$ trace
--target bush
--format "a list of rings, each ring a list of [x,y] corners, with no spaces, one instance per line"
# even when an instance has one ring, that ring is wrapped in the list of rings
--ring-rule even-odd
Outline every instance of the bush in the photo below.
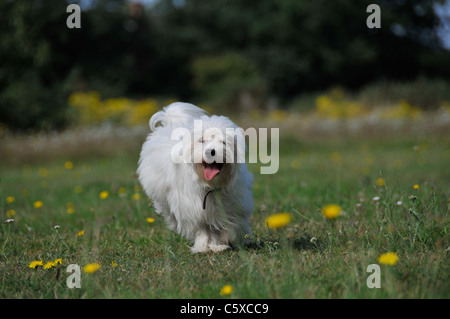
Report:
[[[420,78],[414,81],[402,82],[387,81],[377,82],[369,85],[362,89],[358,95],[359,99],[365,104],[371,106],[385,106],[395,104],[400,100],[403,100],[409,104],[424,110],[434,110],[439,108],[443,105],[445,101],[450,101],[450,83],[444,80],[436,79]]]
[[[14,130],[33,129],[38,130],[59,129],[65,126],[68,122],[66,103],[68,94],[65,91],[61,83],[53,83],[46,86],[35,72],[30,72],[15,81],[10,82],[0,93],[0,123],[8,126],[9,129]]]
[[[104,122],[108,122],[133,126],[147,123],[152,115],[160,109],[158,102],[153,99],[147,99],[138,101],[122,97],[118,98],[111,98],[103,100],[98,92],[92,91],[87,93],[80,92],[72,94],[69,98],[69,104],[75,111],[77,118],[77,122],[84,125],[95,124]]]
[[[202,97],[207,99],[213,106],[225,107],[231,110],[236,110],[241,107],[245,109],[253,108],[256,104],[260,104],[265,85],[256,66],[248,59],[244,56],[236,53],[227,53],[222,55],[216,56],[199,57],[192,62],[193,84],[195,88]]]

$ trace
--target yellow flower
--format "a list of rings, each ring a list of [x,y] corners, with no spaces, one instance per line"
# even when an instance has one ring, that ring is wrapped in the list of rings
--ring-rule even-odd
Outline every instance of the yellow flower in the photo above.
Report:
[[[38,170],[38,174],[39,176],[44,178],[48,176],[49,174],[49,170],[45,168],[41,168]]]
[[[376,181],[376,185],[380,187],[381,187],[385,186],[385,182],[384,178],[378,178]]]
[[[266,219],[266,225],[270,228],[281,228],[285,226],[291,222],[292,217],[290,213],[277,213],[279,214],[274,214],[270,216]]]
[[[45,269],[49,269],[57,265],[53,262],[48,262],[42,267]]]
[[[322,208],[322,213],[326,218],[331,219],[337,218],[340,214],[342,210],[340,206],[334,204],[330,204],[325,206]]]
[[[43,266],[43,262],[42,260],[40,261],[33,261],[29,264],[29,268],[33,268],[33,269],[37,267],[38,266]]]
[[[149,223],[152,223],[156,220],[153,218],[149,217],[145,220]]]
[[[66,161],[64,165],[67,170],[71,170],[73,167],[73,163],[70,161]]]
[[[229,295],[231,294],[233,289],[231,285],[226,285],[222,287],[220,291],[220,295]]]
[[[119,196],[120,195],[124,195],[126,193],[126,189],[124,187],[120,187],[118,191]]]
[[[390,265],[392,266],[396,264],[399,259],[399,257],[393,252],[383,253],[378,259],[378,262],[385,265]]]
[[[11,218],[15,216],[16,213],[14,209],[13,209],[6,211],[6,216],[7,218]]]
[[[88,264],[83,267],[83,271],[86,273],[93,273],[100,269],[101,265],[97,263],[91,263],[89,264]]]
[[[35,203],[34,201],[33,207],[37,209],[42,207],[43,206],[43,202],[41,201],[36,201]]]
[[[56,265],[59,264],[62,264],[62,259],[60,258],[56,259],[52,262]]]
[[[74,191],[79,194],[80,193],[84,190],[83,189],[81,186],[75,186]]]
[[[141,199],[141,194],[137,193],[134,193],[132,197],[133,200],[137,200],[136,201]]]
[[[330,156],[331,160],[336,163],[340,165],[341,163],[342,165],[342,157],[340,153],[338,152],[333,152]]]
[[[114,268],[118,266],[118,264],[116,262],[112,261],[111,264],[113,268],[114,266]]]
[[[75,211],[74,206],[73,208],[73,203],[71,202],[67,202],[69,203],[66,203],[67,210],[65,211],[69,214],[73,214]]]
[[[417,190],[418,189],[421,187],[417,184],[415,184],[414,186],[413,184],[413,189]]]
[[[9,203],[13,203],[15,200],[16,199],[12,196],[8,196],[6,200],[8,204]]]
[[[84,235],[84,230],[82,230],[78,232],[77,235],[80,237]]]
[[[294,160],[291,162],[291,166],[290,164],[291,168],[292,168],[296,170],[298,170],[301,166],[301,164],[299,160]]]
[[[107,191],[104,191],[100,192],[99,196],[101,199],[105,199],[109,196],[109,192]]]

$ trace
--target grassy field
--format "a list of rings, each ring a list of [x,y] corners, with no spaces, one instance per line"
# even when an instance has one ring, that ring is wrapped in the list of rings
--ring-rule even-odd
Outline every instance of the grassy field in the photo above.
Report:
[[[418,133],[414,135],[375,137],[334,137],[306,138],[285,135],[280,142],[280,169],[276,175],[259,175],[259,164],[249,165],[255,177],[254,194],[255,208],[251,221],[253,234],[251,247],[214,254],[191,254],[186,240],[168,230],[139,187],[135,174],[140,144],[145,136],[117,152],[106,154],[99,152],[71,152],[69,156],[45,156],[46,149],[39,150],[42,156],[11,162],[5,158],[0,163],[0,298],[449,298],[449,226],[450,138],[446,135]],[[381,289],[369,289],[366,284],[368,264],[379,264],[378,257],[385,252],[395,252],[400,259],[394,266],[381,265]],[[93,273],[81,273],[81,289],[69,289],[66,285],[68,264],[86,265],[91,263],[101,264],[100,269]],[[273,230],[266,227],[265,218],[278,212],[291,212],[293,219],[286,228]],[[320,209],[327,204],[337,204],[343,209],[342,215],[333,220],[325,219]],[[46,262],[62,258],[62,263],[49,269],[39,266],[34,269],[28,267],[33,260]],[[219,293],[224,285],[231,285],[233,291],[226,296]]]

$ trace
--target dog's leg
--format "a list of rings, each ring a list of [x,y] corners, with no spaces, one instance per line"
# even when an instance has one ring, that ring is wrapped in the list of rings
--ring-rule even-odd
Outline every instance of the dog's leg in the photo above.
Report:
[[[208,247],[211,251],[216,252],[218,252],[226,250],[230,248],[229,244],[228,246],[229,240],[228,230],[222,230],[219,234],[215,233],[211,233]]]
[[[208,232],[204,228],[200,228],[200,229],[196,231],[195,236],[194,245],[190,248],[192,253],[199,253],[208,251],[208,247],[209,237]]]

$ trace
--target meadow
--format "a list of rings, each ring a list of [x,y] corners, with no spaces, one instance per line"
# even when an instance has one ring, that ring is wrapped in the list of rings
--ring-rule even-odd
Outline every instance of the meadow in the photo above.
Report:
[[[109,127],[97,140],[90,140],[95,133],[76,129],[66,134],[27,137],[17,136],[3,137],[2,156],[0,163],[0,298],[449,298],[449,224],[450,140],[447,124],[438,129],[418,125],[412,118],[403,123],[400,129],[393,123],[390,130],[381,125],[379,129],[341,130],[346,121],[325,131],[318,125],[309,125],[319,131],[306,131],[308,117],[303,117],[303,122],[283,124],[291,114],[272,114],[271,126],[280,127],[280,168],[274,176],[259,174],[260,163],[248,165],[255,176],[254,193],[255,210],[251,218],[252,236],[248,247],[223,252],[192,255],[189,250],[190,243],[167,229],[138,184],[135,173],[141,145],[148,133],[147,128],[122,130]],[[77,263],[82,269],[81,288],[68,289],[66,267]],[[381,270],[381,288],[367,288],[367,266],[378,263]],[[274,229],[267,227],[266,218],[279,213],[289,213],[292,219],[286,226]],[[341,211],[335,219],[323,215],[325,205],[338,205]],[[397,258],[393,261],[385,261],[379,257],[391,251]]]

